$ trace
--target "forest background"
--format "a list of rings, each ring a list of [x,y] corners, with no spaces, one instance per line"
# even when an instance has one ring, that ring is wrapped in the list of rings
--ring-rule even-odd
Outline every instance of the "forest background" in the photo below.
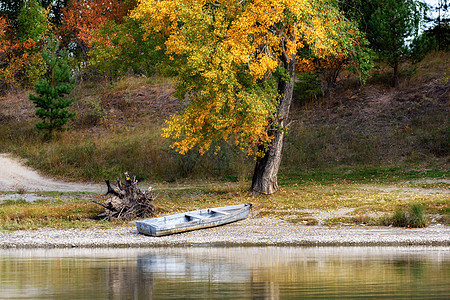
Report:
[[[24,1],[3,1],[0,7],[0,73],[1,103],[0,114],[1,130],[0,148],[1,152],[11,152],[28,159],[31,165],[48,174],[68,179],[97,181],[118,177],[125,171],[132,171],[140,180],[173,181],[189,178],[218,178],[235,181],[246,180],[252,175],[255,159],[229,140],[214,140],[207,150],[198,145],[183,155],[170,146],[173,141],[161,136],[161,129],[169,117],[185,108],[187,103],[176,94],[177,66],[167,64],[162,37],[157,35],[149,37],[140,20],[129,16],[139,3],[133,0],[49,1],[28,0]],[[448,52],[449,30],[447,1],[439,1],[432,7],[413,0],[396,1],[401,7],[394,10],[387,0],[349,1],[329,1],[341,11],[347,21],[355,25],[360,35],[352,48],[325,59],[308,52],[301,58],[308,61],[297,70],[292,108],[280,174],[302,178],[319,173],[331,173],[341,177],[345,174],[359,174],[363,177],[382,174],[411,173],[429,176],[447,174],[448,158],[448,77]],[[70,110],[76,113],[68,122],[67,128],[50,138],[34,126],[37,121],[33,103],[28,98],[34,86],[49,73],[49,68],[42,55],[47,50],[51,38],[59,41],[57,53],[67,48],[71,78],[77,80],[70,97],[75,99]],[[399,24],[389,23],[388,15],[394,12],[416,17]],[[390,34],[396,30],[402,32],[395,42]],[[397,48],[387,47],[397,42]]]

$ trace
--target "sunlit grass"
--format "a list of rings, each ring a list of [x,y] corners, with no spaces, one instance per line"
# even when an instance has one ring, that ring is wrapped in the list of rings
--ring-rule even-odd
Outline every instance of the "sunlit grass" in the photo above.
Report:
[[[281,183],[282,189],[274,195],[253,197],[248,193],[250,181],[229,182],[217,181],[186,181],[182,183],[153,183],[155,200],[156,216],[204,208],[247,203],[253,203],[253,217],[261,217],[268,216],[282,219],[292,223],[301,223],[309,225],[317,225],[318,221],[311,214],[302,210],[333,211],[347,207],[351,212],[345,216],[333,217],[323,221],[323,225],[336,225],[348,223],[374,225],[383,225],[383,219],[379,216],[390,216],[397,210],[408,210],[412,205],[420,204],[425,215],[434,214],[439,216],[439,222],[447,225],[450,218],[448,184],[441,183],[436,186],[432,184],[420,186],[416,183],[403,182],[399,183],[386,182],[380,183],[352,182],[322,183],[322,181],[295,183],[290,179]],[[89,196],[79,195],[68,201],[63,201],[56,195],[52,195],[53,200],[41,200],[33,202],[27,202],[23,200],[11,200],[0,203],[0,230],[34,229],[43,227],[66,228],[104,227],[127,224],[121,223],[114,224],[109,222],[96,220],[95,216],[102,211],[101,207],[93,203]],[[143,186],[149,183],[143,182]]]
[[[68,201],[50,200],[41,200],[33,202],[28,202],[24,200],[7,200],[0,204],[0,230],[39,229],[37,228],[48,227],[60,229],[67,228],[104,227],[111,226],[112,224],[95,220],[94,217],[101,212],[98,205],[93,204],[90,200],[78,199]]]
[[[225,187],[219,183],[212,183],[206,186],[190,187],[179,189],[169,185],[161,189],[155,202],[160,214],[165,214],[207,207],[229,205],[241,203],[253,203],[254,207],[253,211],[256,216],[268,216],[279,217],[289,219],[306,220],[310,217],[300,210],[311,209],[331,211],[341,208],[349,208],[353,210],[349,216],[329,223],[343,223],[347,222],[364,223],[371,225],[378,225],[382,222],[369,215],[387,215],[401,208],[406,208],[417,203],[421,204],[426,214],[441,214],[444,218],[448,214],[449,194],[445,192],[449,185],[439,185],[439,189],[433,188],[417,188],[415,183],[411,184],[405,183],[398,184],[386,183],[330,183],[326,184],[316,183],[291,184],[283,185],[280,191],[274,195],[253,197],[248,192],[248,182],[228,183]]]

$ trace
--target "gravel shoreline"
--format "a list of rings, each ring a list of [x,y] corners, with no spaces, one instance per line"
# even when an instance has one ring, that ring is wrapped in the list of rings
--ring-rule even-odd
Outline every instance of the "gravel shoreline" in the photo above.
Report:
[[[337,227],[309,226],[291,223],[271,217],[253,218],[218,227],[161,237],[151,237],[138,234],[135,226],[126,226],[108,229],[91,228],[87,229],[66,229],[62,230],[45,228],[37,230],[6,232],[0,233],[0,248],[86,248],[163,247],[186,246],[450,246],[450,227],[441,225],[435,225],[425,228],[411,229],[388,227],[347,226]]]

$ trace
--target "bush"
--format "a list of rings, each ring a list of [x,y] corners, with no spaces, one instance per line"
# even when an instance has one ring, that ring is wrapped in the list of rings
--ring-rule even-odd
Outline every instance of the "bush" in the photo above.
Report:
[[[408,212],[406,212],[402,209],[396,210],[388,223],[387,224],[399,227],[403,227],[422,228],[428,226],[428,220],[424,213],[423,206],[420,204],[413,204]]]
[[[415,227],[420,228],[428,226],[428,219],[425,217],[423,207],[421,204],[415,204],[411,206],[409,214],[409,223],[410,227]]]
[[[102,25],[94,34],[93,46],[89,54],[90,58],[89,65],[94,68],[100,73],[107,74],[114,77],[126,74],[130,72],[137,74],[142,74],[148,76],[152,75],[156,70],[156,66],[161,59],[163,52],[156,47],[161,41],[157,41],[157,36],[153,36],[146,38],[139,21],[131,18],[125,18],[124,24],[118,24],[113,21],[109,21]]]
[[[406,212],[401,209],[397,209],[399,210],[395,211],[392,217],[390,224],[394,226],[401,227],[406,227],[408,224],[408,218]]]
[[[321,83],[319,79],[316,74],[312,73],[300,73],[297,77],[295,84],[294,91],[294,96],[295,100],[302,105],[312,102],[316,101],[318,97],[322,95],[321,87]]]

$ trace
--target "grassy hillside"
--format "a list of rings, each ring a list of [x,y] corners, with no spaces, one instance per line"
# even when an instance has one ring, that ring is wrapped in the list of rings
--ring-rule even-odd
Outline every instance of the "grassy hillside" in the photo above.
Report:
[[[295,100],[291,117],[293,121],[287,137],[281,171],[285,178],[313,178],[312,174],[335,174],[333,178],[351,176],[358,178],[376,174],[380,177],[398,174],[410,174],[404,176],[448,176],[448,158],[449,142],[448,105],[450,86],[448,69],[450,57],[448,53],[433,53],[417,66],[404,66],[403,82],[399,89],[393,89],[387,85],[390,70],[382,67],[375,69],[367,85],[361,87],[355,77],[345,74],[330,98],[325,100],[318,97],[315,101]],[[182,156],[170,149],[170,142],[159,135],[165,119],[182,108],[184,104],[173,98],[173,81],[162,78],[127,77],[113,83],[98,79],[79,82],[73,96],[77,98],[73,108],[77,115],[71,125],[72,129],[62,133],[52,140],[47,140],[33,127],[36,121],[33,104],[28,99],[29,90],[11,91],[0,99],[0,152],[11,152],[28,159],[30,165],[52,175],[68,179],[99,181],[118,177],[125,171],[132,171],[140,180],[173,181],[188,178],[220,178],[230,180],[247,180],[251,175],[254,161],[232,146],[221,142],[222,149],[218,155],[209,152],[202,156],[195,152]]]
[[[425,168],[448,168],[449,138],[448,108],[450,96],[449,69],[449,55],[433,54],[437,56],[423,62],[411,77],[405,76],[401,88],[395,89],[388,86],[380,78],[388,76],[388,69],[374,70],[374,75],[366,86],[358,87],[350,80],[342,81],[328,102],[316,102],[297,106],[293,115],[294,122],[288,140],[288,146],[285,155],[284,167],[303,165],[307,168],[315,167],[362,166],[386,166]],[[428,64],[433,64],[436,68],[427,68]]]

